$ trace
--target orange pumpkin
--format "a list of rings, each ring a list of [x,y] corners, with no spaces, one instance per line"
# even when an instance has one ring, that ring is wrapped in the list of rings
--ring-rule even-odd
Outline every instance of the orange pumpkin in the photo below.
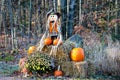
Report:
[[[73,48],[71,51],[70,56],[73,62],[74,61],[76,62],[83,61],[85,56],[84,55],[84,50],[81,48]]]
[[[56,39],[53,41],[53,45],[57,45],[59,40],[60,39]],[[59,43],[62,44],[62,41]]]
[[[51,45],[52,43],[52,39],[51,38],[47,38],[44,40],[44,44],[47,45]]]
[[[34,46],[30,46],[28,50],[28,54],[32,54],[36,49],[36,47]]]
[[[32,76],[32,72],[29,72],[29,76]]]
[[[54,76],[59,77],[57,76],[62,76],[63,74],[63,72],[59,70],[57,70],[54,72]]]
[[[60,70],[60,65],[59,65],[57,70],[54,72],[54,76],[58,77],[59,76],[63,76],[63,72],[61,71]]]

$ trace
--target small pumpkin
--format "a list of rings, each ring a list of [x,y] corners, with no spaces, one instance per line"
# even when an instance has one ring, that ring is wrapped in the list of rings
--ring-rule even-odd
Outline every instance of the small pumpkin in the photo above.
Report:
[[[60,39],[56,39],[53,41],[53,45],[57,45],[59,40]],[[59,43],[62,44],[62,41]]]
[[[84,50],[83,49],[79,47],[80,48],[74,48],[72,49],[70,54],[71,60],[77,62],[84,61],[85,56],[84,55]]]
[[[51,45],[52,43],[52,39],[50,38],[45,38],[44,43],[44,45]]]
[[[32,76],[32,72],[29,72],[29,76]]]
[[[36,49],[36,47],[34,46],[30,46],[28,50],[28,54],[32,54]]]
[[[63,76],[63,73],[60,69],[60,65],[59,65],[57,70],[54,72],[54,76],[56,77],[61,76]]]

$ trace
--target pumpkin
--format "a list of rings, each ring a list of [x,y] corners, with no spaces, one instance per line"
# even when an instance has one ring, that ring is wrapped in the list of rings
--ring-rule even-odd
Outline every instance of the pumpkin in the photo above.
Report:
[[[60,65],[59,65],[57,70],[54,72],[54,76],[56,77],[61,76],[64,74],[62,73],[64,72],[60,71]]]
[[[53,41],[53,45],[57,45],[59,40],[60,39],[56,39]],[[62,41],[59,43],[62,44]]]
[[[62,76],[63,74],[63,72],[58,70],[57,69],[54,73],[54,76],[59,77],[57,76]]]
[[[32,54],[36,49],[36,47],[34,46],[30,46],[28,50],[28,54]]]
[[[29,72],[29,76],[32,76],[32,72]]]
[[[71,51],[70,56],[72,61],[79,62],[84,60],[84,50],[81,48],[73,48]]]
[[[50,38],[45,38],[44,43],[44,45],[51,45],[52,43],[52,39]]]

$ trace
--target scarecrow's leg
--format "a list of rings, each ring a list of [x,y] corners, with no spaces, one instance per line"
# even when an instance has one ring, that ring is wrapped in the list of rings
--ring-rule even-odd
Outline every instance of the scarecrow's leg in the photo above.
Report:
[[[53,45],[52,48],[50,52],[50,55],[52,55],[53,51]]]
[[[60,34],[58,43],[57,43],[56,47],[57,47],[61,44],[62,40],[62,35]]]
[[[52,48],[50,52],[50,55],[53,55],[51,54],[56,55],[57,51],[57,46],[52,46]]]

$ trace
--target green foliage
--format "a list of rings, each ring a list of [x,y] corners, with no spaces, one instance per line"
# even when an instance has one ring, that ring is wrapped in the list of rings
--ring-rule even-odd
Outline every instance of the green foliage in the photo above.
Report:
[[[10,54],[5,55],[4,57],[0,56],[0,61],[13,61],[14,60],[14,56]]]
[[[55,64],[52,62],[52,58],[46,54],[37,52],[38,53],[34,53],[34,55],[30,56],[32,55],[28,56],[28,59],[26,63],[26,67],[27,67],[29,71],[36,72],[41,75],[45,73],[49,73],[49,72],[53,71],[54,67],[55,66],[51,64]]]

